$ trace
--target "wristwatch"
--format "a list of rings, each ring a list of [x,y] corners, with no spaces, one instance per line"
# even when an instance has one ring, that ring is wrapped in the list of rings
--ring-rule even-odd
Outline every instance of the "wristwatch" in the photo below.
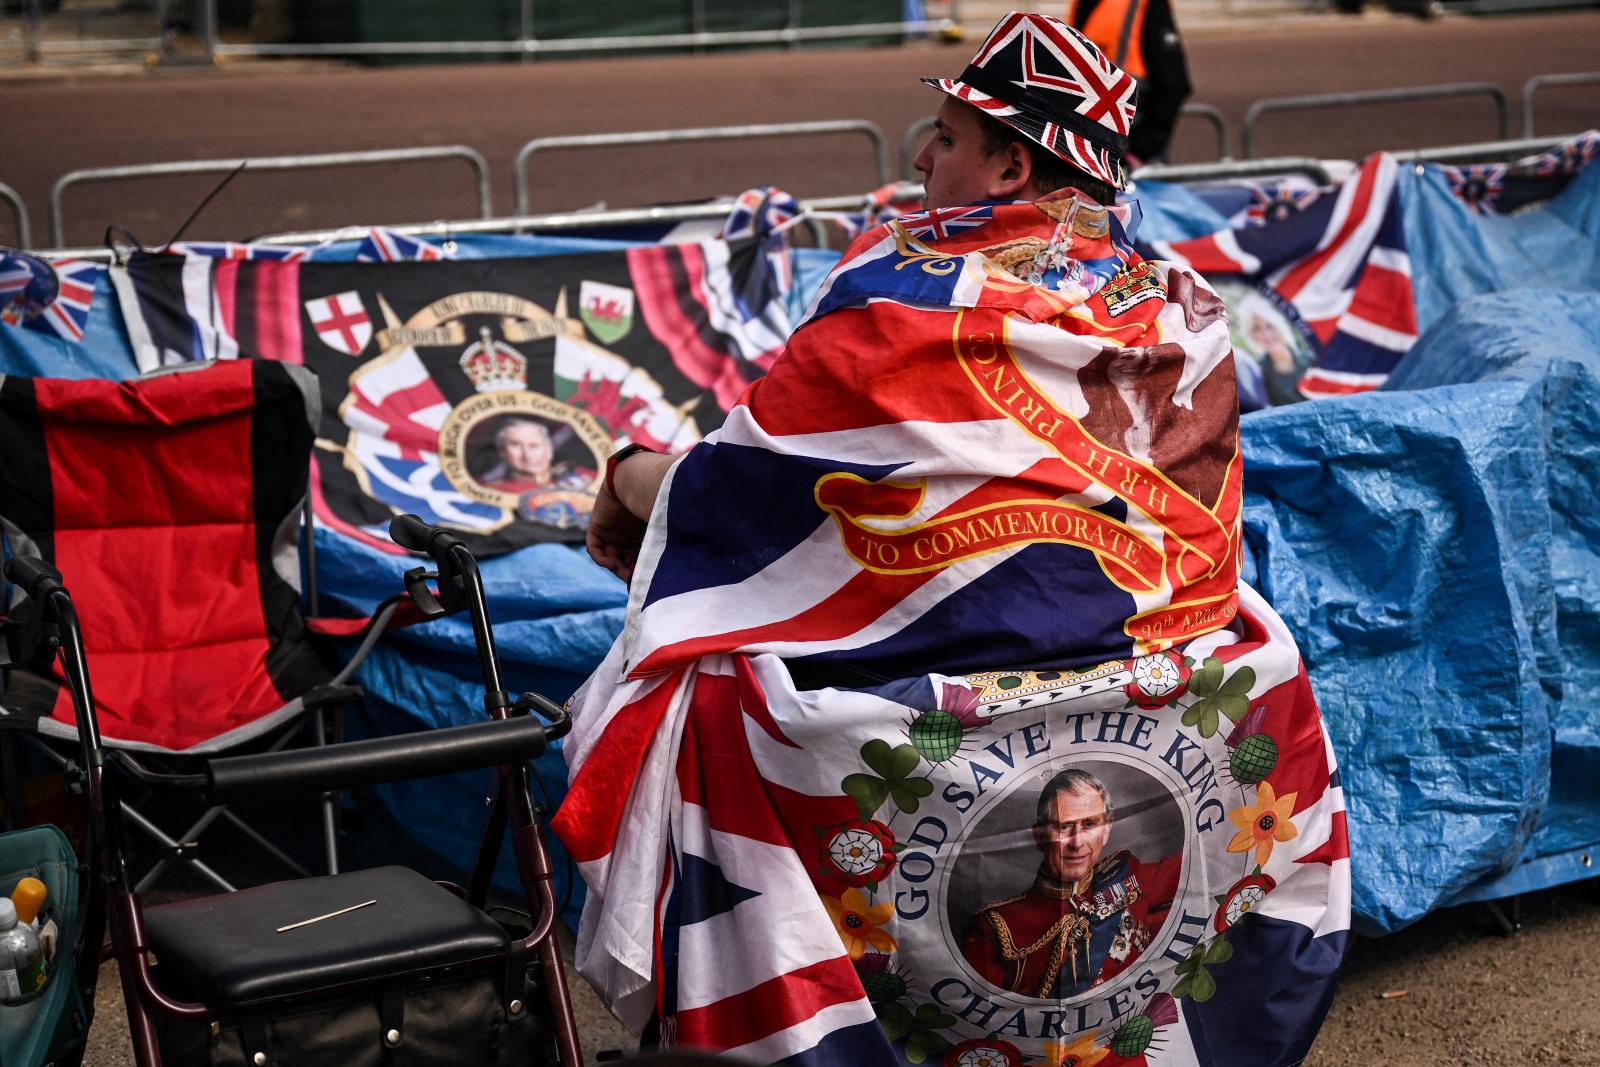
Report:
[[[641,452],[649,452],[653,454],[658,454],[655,450],[643,444],[635,442],[627,445],[620,449],[609,457],[606,463],[605,474],[603,484],[603,491],[609,491],[615,496],[614,481],[614,472],[617,466],[625,460],[635,454]]]

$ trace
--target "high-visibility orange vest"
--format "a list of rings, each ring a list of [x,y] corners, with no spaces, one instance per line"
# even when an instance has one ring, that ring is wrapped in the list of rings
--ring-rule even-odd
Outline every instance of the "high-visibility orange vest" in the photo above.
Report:
[[[1140,44],[1143,25],[1148,0],[1100,0],[1081,25],[1076,13],[1083,0],[1070,0],[1067,22],[1076,27],[1119,67],[1135,78],[1143,80],[1146,76],[1146,67]]]

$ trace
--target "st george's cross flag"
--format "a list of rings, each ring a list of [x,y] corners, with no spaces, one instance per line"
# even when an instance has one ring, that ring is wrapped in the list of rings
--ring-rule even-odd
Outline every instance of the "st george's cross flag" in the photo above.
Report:
[[[570,788],[554,824],[591,888],[578,935],[577,965],[621,1018],[637,1029],[656,1016],[667,1046],[717,1051],[758,1063],[1214,1067],[1298,1063],[1324,1017],[1349,929],[1348,849],[1337,767],[1293,640],[1268,606],[1240,582],[1237,397],[1222,304],[1199,277],[1132,251],[1135,208],[1106,209],[1066,193],[1034,204],[980,205],[988,222],[928,241],[891,222],[854,242],[769,374],[745,392],[723,426],[672,466],[645,533],[622,637],[571,703]]]
[[[307,301],[305,305],[306,314],[319,339],[328,346],[349,356],[359,356],[370,341],[373,333],[372,325],[363,307],[359,293],[351,289],[333,295]]]

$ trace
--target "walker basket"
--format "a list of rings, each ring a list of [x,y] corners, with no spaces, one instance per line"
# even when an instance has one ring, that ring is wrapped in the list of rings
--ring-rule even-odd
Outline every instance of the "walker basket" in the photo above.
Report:
[[[66,836],[54,826],[44,825],[0,835],[0,894],[9,895],[20,879],[31,876],[43,881],[48,895],[40,918],[53,919],[59,929],[56,953],[47,963],[47,981],[43,988],[19,998],[0,1001],[0,1063],[8,1067],[43,1067],[48,1064],[79,1062],[90,1021],[77,984],[77,941],[81,884],[78,860]]]

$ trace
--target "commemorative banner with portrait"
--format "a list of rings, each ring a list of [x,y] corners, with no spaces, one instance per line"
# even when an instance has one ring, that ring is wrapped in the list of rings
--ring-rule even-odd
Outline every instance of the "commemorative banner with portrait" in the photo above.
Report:
[[[853,243],[780,358],[712,434],[670,470],[633,577],[627,626],[605,662],[572,700],[571,787],[554,823],[589,884],[576,962],[625,1023],[659,1018],[665,1044],[782,1064],[942,1064],[951,1067],[1291,1064],[1301,1059],[1325,1013],[1348,931],[1348,856],[1339,775],[1294,643],[1271,609],[1239,582],[1238,399],[1222,302],[1199,277],[1133,251],[1136,208],[1106,208],[1067,194],[1031,204],[936,210],[882,225]]]
[[[630,441],[668,452],[684,450],[719,425],[746,383],[764,372],[789,331],[778,275],[757,241],[642,247],[616,252],[508,259],[413,262],[267,262],[192,255],[134,255],[121,277],[124,315],[141,369],[189,359],[259,357],[302,363],[317,375],[324,403],[312,486],[317,518],[374,548],[395,551],[384,531],[393,515],[407,511],[460,534],[474,552],[488,557],[539,541],[581,541],[608,455]]]

